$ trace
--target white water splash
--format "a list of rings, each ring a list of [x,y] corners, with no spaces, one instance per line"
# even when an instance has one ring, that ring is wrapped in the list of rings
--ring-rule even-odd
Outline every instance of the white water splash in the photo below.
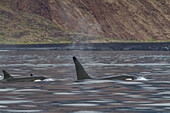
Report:
[[[44,81],[55,81],[55,79],[51,78],[47,78],[47,79],[42,80]]]
[[[142,76],[139,76],[137,79],[137,80],[142,81],[147,81],[149,80]]]

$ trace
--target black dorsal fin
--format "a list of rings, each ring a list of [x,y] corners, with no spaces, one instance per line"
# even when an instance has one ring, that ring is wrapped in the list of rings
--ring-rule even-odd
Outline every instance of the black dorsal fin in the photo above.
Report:
[[[3,80],[4,79],[14,78],[7,72],[8,71],[3,70],[2,69],[4,76]]]
[[[73,60],[75,64],[76,71],[77,75],[77,80],[90,79],[92,79],[87,73],[84,69],[83,67],[75,56],[74,55]]]

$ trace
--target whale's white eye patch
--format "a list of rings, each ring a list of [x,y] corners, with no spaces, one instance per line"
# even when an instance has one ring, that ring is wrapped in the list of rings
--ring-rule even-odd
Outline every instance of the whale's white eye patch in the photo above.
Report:
[[[40,79],[36,79],[36,80],[33,81],[35,82],[40,82],[41,80]]]
[[[127,78],[124,80],[132,80],[132,78]]]

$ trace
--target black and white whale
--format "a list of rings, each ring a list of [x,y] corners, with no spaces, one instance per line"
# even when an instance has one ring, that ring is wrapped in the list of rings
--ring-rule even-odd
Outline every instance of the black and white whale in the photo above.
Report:
[[[94,79],[90,77],[85,70],[81,64],[75,56],[74,55],[73,60],[75,65],[77,76],[77,80]],[[96,80],[134,80],[138,78],[134,76],[122,75],[120,75],[118,76],[109,77],[105,78],[100,78]]]
[[[10,75],[7,71],[3,70],[2,69],[4,76],[4,78],[0,81],[3,82],[34,82],[41,81],[45,79],[46,79],[46,77],[40,76],[33,76],[31,73],[30,77],[25,77],[15,78]]]

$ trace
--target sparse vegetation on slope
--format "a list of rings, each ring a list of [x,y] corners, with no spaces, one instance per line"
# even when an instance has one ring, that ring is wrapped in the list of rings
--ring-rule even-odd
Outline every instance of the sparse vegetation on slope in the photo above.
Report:
[[[75,1],[71,0],[70,1],[64,0],[53,1],[47,0],[0,0],[0,44],[26,44],[49,43],[96,43],[119,42],[166,42],[170,41],[170,30],[169,17],[168,6],[169,2],[166,0],[159,1],[145,0],[138,1],[122,0],[118,1],[110,0],[100,0],[95,2],[86,0]]]
[[[1,3],[0,6],[0,44],[27,44],[54,43],[72,43],[77,42],[77,43],[81,42],[85,42],[89,41],[90,42],[94,41],[99,42],[105,41],[105,38],[101,37],[93,36],[80,33],[69,32],[66,30],[57,25],[51,21],[40,16],[32,13],[28,13],[21,11],[16,10],[12,10],[9,6],[3,6]]]
[[[170,6],[170,0],[14,0],[18,2],[17,9],[30,13],[34,13],[42,16],[49,19],[58,25],[61,25],[62,27],[72,31],[87,34],[94,35],[98,35],[106,37],[109,37],[113,39],[131,40],[132,39],[138,41],[166,41],[170,41],[170,10],[169,12]]]
[[[0,42],[3,43],[30,43],[34,42],[41,43],[47,43],[54,42],[67,41],[69,40],[65,34],[65,30],[64,30],[49,20],[45,19],[42,17],[34,14],[30,14],[15,10],[15,11],[6,7],[0,5]]]

